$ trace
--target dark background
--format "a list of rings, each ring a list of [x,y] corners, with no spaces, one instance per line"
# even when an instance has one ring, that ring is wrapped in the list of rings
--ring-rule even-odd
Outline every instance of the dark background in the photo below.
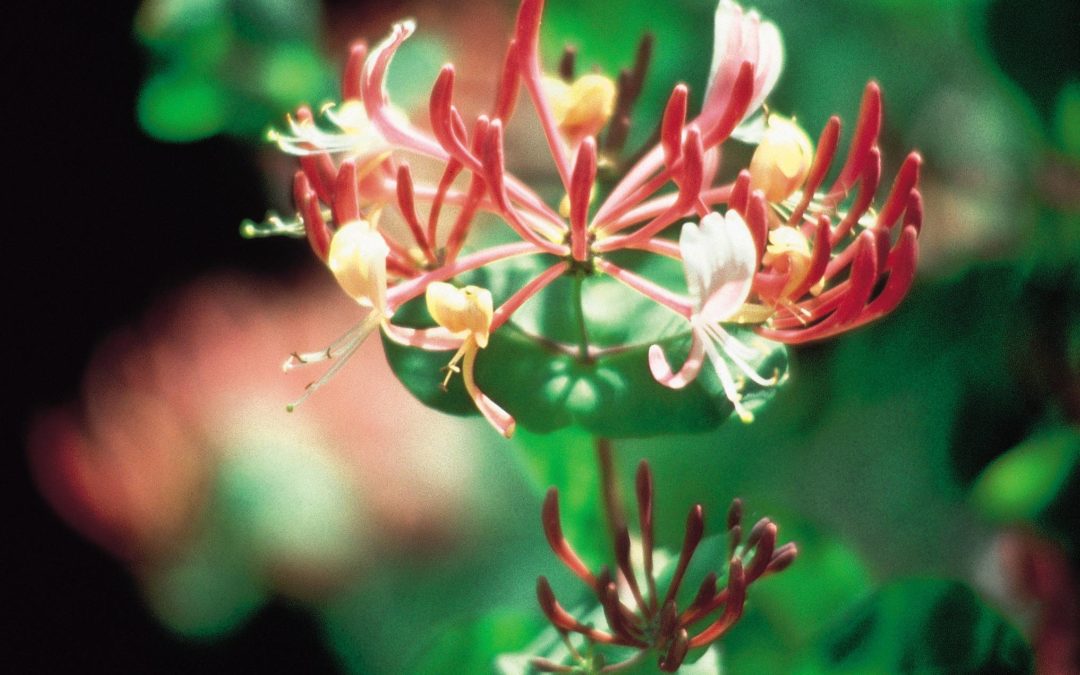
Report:
[[[138,130],[133,108],[144,64],[130,28],[135,2],[37,3],[8,21],[6,109],[9,177],[4,193],[9,217],[2,246],[4,262],[7,417],[3,426],[9,490],[14,509],[8,511],[4,572],[7,647],[4,660],[21,672],[151,672],[156,673],[337,672],[312,620],[285,604],[272,604],[233,636],[212,646],[183,641],[162,628],[144,608],[129,572],[104,552],[75,534],[39,497],[29,477],[25,452],[26,429],[37,411],[75,399],[84,366],[97,341],[115,327],[137,319],[154,298],[207,271],[226,268],[278,275],[306,261],[305,251],[286,242],[244,242],[236,232],[242,218],[261,216],[266,204],[260,176],[243,146],[223,139],[172,145],[153,141]]]

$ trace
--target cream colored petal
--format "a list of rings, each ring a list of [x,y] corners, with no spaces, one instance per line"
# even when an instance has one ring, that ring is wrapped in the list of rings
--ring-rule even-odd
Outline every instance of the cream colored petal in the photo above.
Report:
[[[428,310],[434,320],[441,326],[453,333],[472,335],[480,348],[487,346],[493,314],[493,302],[491,294],[487,289],[474,286],[459,288],[444,282],[433,282],[427,287],[426,298]]]
[[[328,257],[328,266],[341,287],[358,303],[375,308],[381,315],[388,317],[386,299],[387,285],[386,260],[390,250],[380,234],[372,229],[366,221],[354,221],[338,229],[331,241]]]

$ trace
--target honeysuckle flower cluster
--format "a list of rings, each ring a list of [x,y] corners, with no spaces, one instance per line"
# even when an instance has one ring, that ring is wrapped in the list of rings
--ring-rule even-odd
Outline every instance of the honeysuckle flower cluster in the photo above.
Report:
[[[448,64],[438,73],[430,96],[426,129],[416,125],[390,102],[384,84],[393,55],[416,28],[411,20],[397,24],[378,46],[354,45],[345,69],[341,103],[323,108],[319,124],[309,107],[298,110],[285,131],[271,134],[281,149],[300,158],[293,188],[298,217],[290,222],[272,218],[267,228],[306,237],[341,285],[367,313],[361,323],[323,351],[293,355],[285,369],[328,359],[338,360],[308,393],[332,375],[368,335],[378,328],[388,340],[416,349],[450,352],[443,385],[459,372],[477,408],[500,433],[511,435],[515,417],[481,391],[472,372],[490,339],[523,305],[562,275],[607,275],[681,317],[693,337],[688,358],[675,370],[659,344],[650,349],[647,365],[659,383],[682,388],[699,376],[707,356],[728,398],[743,421],[753,419],[741,396],[746,379],[767,387],[776,380],[756,373],[750,362],[757,352],[731,335],[725,326],[745,324],[767,339],[792,344],[829,337],[881,317],[899,304],[913,280],[923,210],[918,185],[920,156],[909,154],[885,197],[877,198],[882,162],[877,142],[883,116],[879,86],[868,83],[851,143],[834,182],[825,184],[838,153],[841,121],[831,118],[814,144],[794,119],[764,109],[763,103],[780,75],[784,51],[775,25],[727,0],[716,9],[713,57],[702,108],[696,116],[688,115],[688,85],[673,88],[658,128],[659,143],[645,151],[607,191],[598,184],[599,168],[622,165],[616,155],[625,140],[630,105],[638,95],[651,42],[644,42],[633,76],[615,81],[597,72],[574,79],[572,58],[553,72],[545,71],[537,52],[543,0],[522,0],[489,112],[467,120],[454,101],[455,67]],[[536,112],[564,197],[555,208],[507,169],[504,140],[522,90]],[[544,260],[537,274],[496,305],[489,289],[459,284],[458,276],[526,255]],[[617,253],[632,250],[681,261],[687,284],[685,295],[617,262]],[[520,240],[476,249],[471,228],[480,213],[493,215]],[[737,172],[722,166],[722,144],[732,138],[757,145],[748,168]],[[396,311],[422,295],[436,327],[412,328],[394,322]],[[409,232],[404,238],[379,225],[381,213],[395,209]],[[439,178],[427,182],[415,177],[407,157],[437,165]],[[721,182],[721,168],[735,179]]]
[[[684,539],[671,579],[661,598],[654,568],[653,481],[647,462],[639,464],[636,481],[644,585],[639,582],[631,554],[631,538],[625,525],[620,526],[614,540],[617,577],[605,567],[599,574],[592,573],[565,538],[561,530],[557,490],[551,487],[544,502],[542,520],[548,543],[561,561],[593,591],[607,621],[606,631],[576,619],[558,603],[547,579],[541,575],[537,583],[538,601],[545,615],[561,634],[575,664],[569,665],[538,658],[532,661],[536,670],[555,672],[611,672],[639,661],[651,653],[658,657],[659,668],[667,673],[678,670],[690,649],[704,647],[721,638],[742,617],[748,586],[766,575],[786,569],[796,558],[797,548],[792,542],[777,547],[778,526],[766,517],[758,521],[743,540],[741,500],[734,499],[727,516],[729,558],[724,587],[718,587],[718,574],[708,572],[690,603],[680,611],[676,600],[690,562],[704,534],[704,515],[701,505],[695,505],[688,514]],[[567,639],[567,633],[579,633],[590,643],[632,648],[638,652],[620,664],[599,664],[587,657]]]

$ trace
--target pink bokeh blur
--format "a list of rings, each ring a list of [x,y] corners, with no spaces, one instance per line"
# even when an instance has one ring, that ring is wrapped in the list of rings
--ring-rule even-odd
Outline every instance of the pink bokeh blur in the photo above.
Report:
[[[291,414],[285,408],[320,371],[282,372],[281,364],[291,351],[319,348],[350,327],[360,309],[328,280],[298,282],[288,288],[239,276],[218,276],[199,281],[153,310],[138,324],[118,331],[99,346],[84,376],[82,402],[42,414],[31,429],[31,467],[44,496],[72,527],[140,572],[161,568],[183,556],[207,522],[222,473],[244,462],[284,462],[274,470],[277,482],[305,479],[292,466],[322,467],[319,477],[279,496],[305,503],[304,489],[337,491],[340,509],[324,499],[321,508],[338,521],[331,554],[300,540],[292,546],[263,546],[270,586],[295,597],[321,593],[353,579],[367,559],[398,553],[437,550],[468,525],[470,500],[468,486],[475,466],[468,425],[423,407],[400,386],[387,366],[378,341],[369,341],[331,382]],[[290,515],[308,504],[283,504],[282,512]]]

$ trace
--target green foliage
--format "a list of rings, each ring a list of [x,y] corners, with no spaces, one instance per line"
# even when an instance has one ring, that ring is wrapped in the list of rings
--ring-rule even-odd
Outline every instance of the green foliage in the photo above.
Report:
[[[211,527],[178,559],[163,567],[152,569],[143,580],[144,593],[150,608],[160,621],[173,631],[188,638],[206,640],[218,638],[238,628],[254,615],[269,599],[269,594],[253,568],[251,559],[223,527]]]
[[[1055,135],[1062,150],[1074,160],[1080,161],[1080,81],[1072,81],[1062,87],[1059,93],[1054,118],[1054,125]]]
[[[521,459],[525,472],[538,495],[542,495],[550,486],[559,489],[559,502],[564,535],[593,570],[611,558],[612,553],[604,520],[600,478],[594,440],[590,435],[571,428],[552,433],[540,434],[521,429],[515,437],[514,450]]]
[[[150,135],[163,140],[186,141],[211,136],[223,129],[228,119],[228,92],[216,83],[200,76],[187,73],[164,72],[149,79],[144,86],[137,104],[137,114],[140,125]]]
[[[893,582],[880,589],[827,629],[810,652],[806,664],[795,672],[802,673],[887,673],[891,672],[948,673],[1025,673],[1033,671],[1030,650],[1018,631],[987,606],[967,587],[957,582],[935,579],[915,579]]]
[[[243,549],[238,552],[260,566],[262,574],[275,575],[284,571],[306,581],[307,575],[332,577],[343,573],[363,554],[362,543],[366,520],[356,490],[341,470],[341,465],[296,439],[290,442],[265,438],[239,445],[224,459],[217,478],[214,496],[214,515],[231,535],[231,540]]]
[[[135,19],[135,34],[150,56],[150,72],[137,101],[138,121],[146,133],[162,141],[190,142],[222,133],[259,141],[269,124],[280,119],[283,112],[305,103],[317,106],[334,92],[332,69],[315,44],[319,33],[319,8],[316,2],[283,2],[279,0],[145,0]]]
[[[795,541],[799,548],[799,556],[789,569],[754,584],[749,590],[746,613],[723,640],[724,663],[729,673],[774,673],[791,672],[801,662],[799,656],[828,623],[836,619],[865,597],[873,587],[866,565],[854,550],[818,529],[804,525],[794,526],[785,519],[781,529],[780,541]]]
[[[971,497],[975,505],[988,517],[999,522],[1038,521],[1052,504],[1063,497],[1063,490],[1080,479],[1080,433],[1073,429],[1061,428],[1036,434],[991,463],[973,486]]]
[[[544,626],[543,616],[536,611],[521,610],[517,611],[497,610],[468,624],[452,626],[439,635],[434,644],[429,647],[415,669],[416,673],[491,673],[495,671],[499,656],[525,646]]]
[[[705,89],[711,55],[713,2],[709,8],[682,1],[678,11],[657,11],[657,4],[649,0],[625,0],[617,4],[601,2],[582,3],[571,0],[548,0],[541,37],[545,67],[554,70],[564,46],[570,45],[578,49],[577,68],[579,75],[597,67],[606,75],[613,77],[622,69],[632,67],[639,40],[648,32],[655,37],[653,56],[640,99],[634,110],[629,148],[635,148],[646,141],[658,124],[665,104],[674,85],[684,81],[689,87],[692,100],[700,101]],[[611,25],[618,25],[618,30],[611,30]]]

